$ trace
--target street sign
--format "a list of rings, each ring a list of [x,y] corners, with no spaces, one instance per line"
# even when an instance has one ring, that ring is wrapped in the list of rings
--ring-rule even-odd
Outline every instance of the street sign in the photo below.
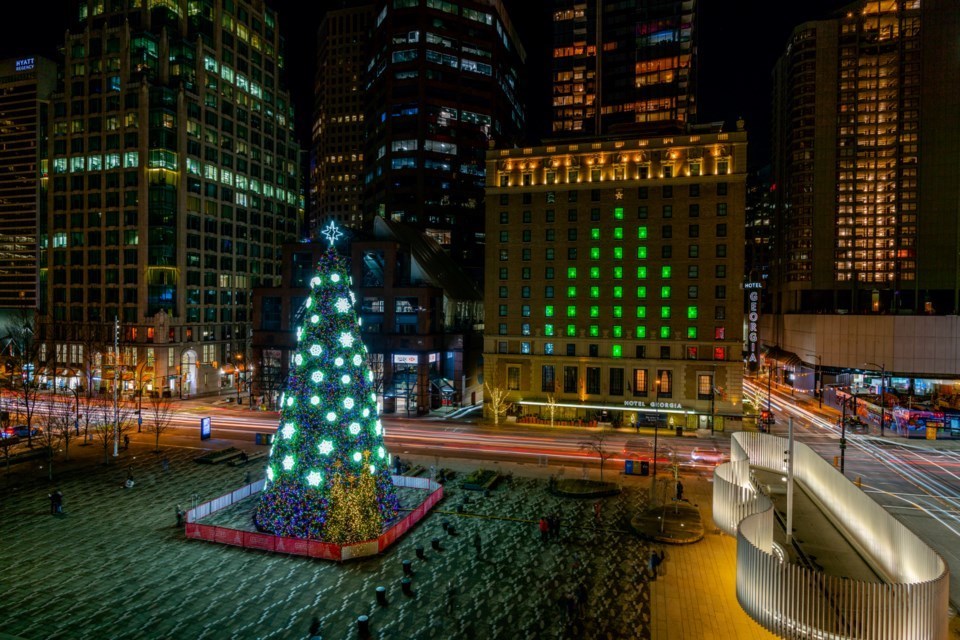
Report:
[[[211,437],[211,417],[206,417],[201,419],[200,424],[200,432],[201,440],[205,440]]]

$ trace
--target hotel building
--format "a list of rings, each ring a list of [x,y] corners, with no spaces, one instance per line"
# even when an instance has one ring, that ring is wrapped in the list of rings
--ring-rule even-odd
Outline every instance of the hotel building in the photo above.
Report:
[[[566,418],[593,419],[596,415],[623,423],[658,418],[680,428],[721,428],[725,420],[741,416],[742,379],[744,220],[746,163],[746,132],[733,132],[569,144],[531,148],[491,150],[487,155],[487,234],[484,355],[486,383],[508,391],[507,399],[528,414],[543,414],[552,395]]]

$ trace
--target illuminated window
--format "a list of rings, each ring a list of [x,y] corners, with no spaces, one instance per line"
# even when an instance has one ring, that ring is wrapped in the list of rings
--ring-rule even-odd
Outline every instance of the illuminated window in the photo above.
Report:
[[[613,275],[614,279],[622,279],[623,277],[623,268],[618,266],[613,268]]]
[[[636,309],[636,317],[639,318],[646,318],[646,307],[644,306],[637,306]]]
[[[613,231],[613,235],[614,239],[620,240],[623,239],[623,228],[621,227],[615,227]]]
[[[600,268],[595,266],[594,267],[590,267],[590,278],[593,279],[599,279],[600,275]]]
[[[647,277],[647,267],[645,266],[638,266],[637,269],[637,278],[640,279],[646,279]]]
[[[725,327],[715,327],[714,334],[714,340],[725,340]]]
[[[672,268],[669,266],[661,266],[661,278],[667,279],[671,278],[672,272]]]
[[[568,324],[566,327],[566,335],[569,337],[575,337],[576,335],[576,326],[572,324]]]
[[[599,260],[600,258],[600,249],[597,247],[592,247],[590,250],[590,259],[593,260]]]
[[[697,327],[688,327],[687,330],[687,338],[690,339],[697,339]]]
[[[621,306],[614,306],[613,309],[613,316],[616,318],[622,318],[623,312],[623,307]]]
[[[687,306],[687,319],[698,319],[698,306]]]
[[[614,259],[621,260],[623,259],[623,248],[618,246],[613,248],[613,255]]]
[[[646,327],[642,325],[638,325],[636,328],[636,339],[646,339],[647,335]]]
[[[669,326],[661,326],[660,329],[660,338],[663,339],[669,339],[670,337],[670,330]]]
[[[671,287],[669,286],[665,286],[661,287],[661,298],[665,299],[669,299],[671,295]]]
[[[554,334],[554,325],[552,324],[546,324],[544,327],[544,334],[547,336],[553,336]]]
[[[645,286],[638,286],[637,289],[637,298],[644,299],[647,297],[647,287]]]
[[[642,227],[638,227],[638,236],[637,234],[638,239],[647,239],[648,237],[648,228],[645,226],[640,226]]]
[[[568,317],[575,317],[576,315],[577,307],[574,305],[568,305],[566,311],[567,318]]]
[[[568,279],[576,279],[577,275],[577,268],[575,267],[568,267],[567,271],[567,275]]]
[[[726,353],[727,347],[714,347],[714,360],[722,361],[726,360]]]
[[[591,231],[591,239],[594,240],[600,240],[600,229],[598,228],[592,228]]]
[[[622,358],[622,345],[615,344],[612,345],[611,354],[613,358]]]
[[[647,246],[638,246],[637,253],[637,258],[643,260],[647,259]]]
[[[623,220],[624,218],[624,208],[622,207],[618,207],[614,208],[614,219],[617,220]]]
[[[590,316],[591,318],[595,318],[599,317],[599,307],[597,306],[590,306]]]
[[[576,287],[574,286],[568,286],[567,289],[567,297],[570,298],[575,298],[576,296]]]
[[[548,317],[553,317],[554,315],[554,306],[552,305],[547,305],[545,308],[545,316]]]
[[[613,298],[622,298],[623,296],[623,287],[621,286],[614,286],[613,289]]]
[[[589,336],[592,337],[599,337],[599,326],[597,325],[590,325],[589,328]]]
[[[613,332],[612,334],[614,338],[622,338],[623,336],[623,330],[622,325],[614,325],[613,328]]]
[[[594,299],[599,298],[600,292],[600,288],[597,286],[591,286],[590,289],[590,298]]]
[[[669,306],[662,306],[660,316],[661,314],[661,318],[670,318],[671,316],[671,311]]]

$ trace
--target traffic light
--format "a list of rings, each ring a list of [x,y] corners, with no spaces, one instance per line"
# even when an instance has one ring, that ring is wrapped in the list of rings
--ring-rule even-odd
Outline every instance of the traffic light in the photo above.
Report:
[[[772,423],[771,411],[767,410],[762,410],[760,416],[760,427],[761,431],[766,431],[768,426]]]

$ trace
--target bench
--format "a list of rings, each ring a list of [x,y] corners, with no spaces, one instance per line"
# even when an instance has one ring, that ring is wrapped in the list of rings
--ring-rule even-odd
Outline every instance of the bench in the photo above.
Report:
[[[234,447],[230,447],[225,449],[210,452],[204,455],[195,458],[195,462],[203,464],[217,464],[239,458],[244,452],[241,450]]]
[[[251,453],[248,453],[245,460],[241,455],[229,462],[230,466],[237,467],[243,466],[251,462],[269,457],[269,454],[267,450],[262,450]]]

